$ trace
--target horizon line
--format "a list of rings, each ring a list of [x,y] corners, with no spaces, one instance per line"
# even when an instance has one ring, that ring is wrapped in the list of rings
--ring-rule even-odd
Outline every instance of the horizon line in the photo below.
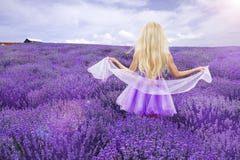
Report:
[[[64,44],[79,45],[97,45],[112,46],[117,46],[130,47],[133,45],[122,45],[108,44],[92,43],[74,43],[58,42],[48,42],[39,41],[35,42],[30,42],[30,44],[38,43],[53,44]],[[174,47],[203,47],[201,48],[208,47],[240,47],[240,45],[221,45],[223,46],[217,45],[219,46],[169,46],[169,48]],[[21,44],[26,42],[11,41],[9,41],[3,42],[5,41],[0,41],[0,45],[6,45]]]

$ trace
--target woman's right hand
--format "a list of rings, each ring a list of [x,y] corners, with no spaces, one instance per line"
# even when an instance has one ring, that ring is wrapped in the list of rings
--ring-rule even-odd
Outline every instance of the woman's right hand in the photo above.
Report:
[[[206,69],[202,66],[197,67],[196,69],[198,72],[203,71]]]

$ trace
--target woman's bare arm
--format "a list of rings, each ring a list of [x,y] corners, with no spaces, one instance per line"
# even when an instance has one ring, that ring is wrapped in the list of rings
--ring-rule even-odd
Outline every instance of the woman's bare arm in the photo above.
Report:
[[[129,69],[127,67],[120,63],[117,59],[113,57],[109,57],[109,60],[115,64],[121,69]]]
[[[171,54],[169,54],[169,60],[168,65],[169,63],[169,69],[172,75],[176,78],[180,78],[190,75],[190,74],[198,72],[204,69],[203,67],[198,67],[191,69],[183,71],[179,71],[177,67],[174,62],[173,58]]]
[[[135,53],[133,56],[133,59],[129,68],[131,71],[136,71],[136,70],[138,66],[138,54]]]
[[[133,56],[133,59],[129,67],[130,68],[128,68],[120,63],[116,58],[110,57],[109,59],[114,63],[121,69],[128,69],[132,71],[135,71],[137,69],[138,63],[137,55],[135,53]]]

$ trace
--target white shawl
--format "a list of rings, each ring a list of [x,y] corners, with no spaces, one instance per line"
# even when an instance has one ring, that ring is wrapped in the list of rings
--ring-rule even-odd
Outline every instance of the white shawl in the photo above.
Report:
[[[205,70],[189,76],[185,78],[170,80],[166,80],[162,78],[156,80],[152,80],[148,79],[147,78],[140,75],[139,74],[128,69],[120,69],[115,65],[108,59],[110,57],[106,57],[94,65],[89,68],[88,69],[88,73],[89,72],[97,79],[102,79],[100,80],[106,81],[108,77],[112,75],[113,74],[122,81],[124,82],[128,85],[139,90],[144,93],[155,95],[177,94],[180,93],[186,92],[190,90],[195,87],[199,80],[201,79],[209,83],[213,82],[212,81],[212,77],[209,71],[209,65],[205,66]]]

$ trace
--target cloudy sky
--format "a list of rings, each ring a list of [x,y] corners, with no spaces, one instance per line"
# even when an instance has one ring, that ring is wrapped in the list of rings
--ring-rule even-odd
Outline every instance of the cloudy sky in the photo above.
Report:
[[[236,45],[240,46],[240,0],[70,0],[66,1],[56,0],[1,0],[0,13],[0,41],[22,41],[26,38],[40,39],[46,42],[83,43],[107,44],[114,45],[133,45],[137,39],[142,28],[145,23],[151,21],[156,21],[162,25],[166,33],[170,46],[231,46]]]

